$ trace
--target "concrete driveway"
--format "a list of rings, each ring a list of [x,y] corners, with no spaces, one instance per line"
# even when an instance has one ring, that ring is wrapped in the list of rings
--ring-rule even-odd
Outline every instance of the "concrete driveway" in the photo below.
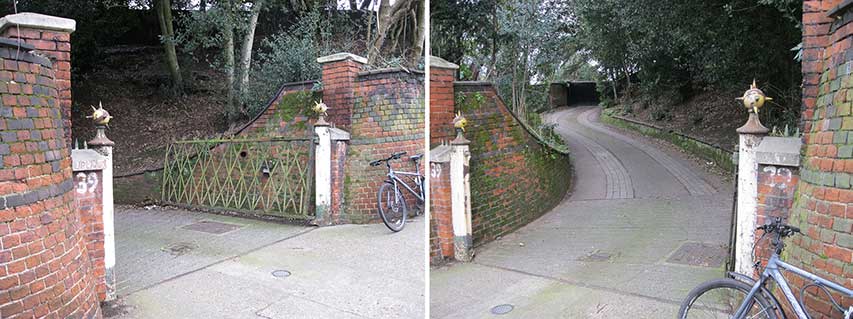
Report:
[[[556,129],[571,146],[576,178],[573,194],[551,212],[517,231],[477,249],[474,263],[449,265],[431,271],[431,317],[439,318],[674,318],[681,301],[692,288],[705,280],[723,276],[723,264],[727,250],[732,202],[731,185],[702,168],[703,163],[692,160],[667,145],[605,126],[598,122],[598,107],[577,107],[555,111],[546,117],[546,121],[559,124]],[[503,315],[492,314],[492,307],[508,304],[513,310]]]
[[[422,318],[424,314],[424,226],[421,218],[416,218],[400,233],[392,233],[383,225],[350,225],[319,228],[298,226],[173,209],[155,209],[119,208],[116,214],[117,270],[119,300],[106,306],[105,313],[109,318]]]

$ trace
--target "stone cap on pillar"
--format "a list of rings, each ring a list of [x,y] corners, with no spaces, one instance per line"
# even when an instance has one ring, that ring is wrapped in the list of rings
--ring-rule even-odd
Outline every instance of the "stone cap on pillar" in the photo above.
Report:
[[[796,137],[765,137],[755,150],[756,161],[760,164],[798,167],[800,163],[800,153],[802,142],[800,138]]]
[[[459,66],[444,59],[439,57],[434,56],[430,56],[429,64],[430,68],[432,68],[453,69],[454,70],[459,69]]]
[[[25,12],[21,13],[9,15],[0,18],[0,32],[4,31],[9,28],[18,26],[23,27],[45,30],[52,30],[73,33],[76,29],[76,21],[72,19],[64,18],[29,12]]]
[[[350,133],[345,131],[341,129],[332,127],[333,128],[329,128],[331,141],[332,140],[336,140],[337,141],[344,140],[348,140],[352,139]]]
[[[448,145],[442,144],[430,150],[430,162],[435,163],[446,163],[450,162],[452,148]]]
[[[317,62],[322,64],[324,63],[328,63],[342,61],[349,59],[362,64],[367,64],[367,59],[363,57],[353,54],[345,52],[341,52],[343,53],[338,53],[317,58]]]

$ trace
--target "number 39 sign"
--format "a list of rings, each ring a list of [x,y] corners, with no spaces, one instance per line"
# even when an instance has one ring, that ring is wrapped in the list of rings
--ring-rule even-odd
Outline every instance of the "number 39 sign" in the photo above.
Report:
[[[93,193],[95,191],[99,181],[98,174],[94,172],[86,173],[81,172],[76,175],[76,181],[77,183],[76,190],[78,194]]]

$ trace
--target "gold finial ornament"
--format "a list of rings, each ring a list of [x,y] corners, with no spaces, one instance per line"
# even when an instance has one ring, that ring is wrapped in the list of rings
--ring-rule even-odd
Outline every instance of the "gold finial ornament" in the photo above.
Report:
[[[735,98],[738,100],[742,100],[744,107],[756,114],[757,114],[759,109],[764,105],[765,101],[770,101],[774,99],[765,95],[762,90],[759,89],[756,84],[756,81],[754,80],[749,89],[745,91],[742,97]]]
[[[325,116],[328,109],[328,107],[321,99],[319,102],[315,102],[315,106],[313,107],[313,111],[319,115],[323,115]]]
[[[457,113],[455,117],[454,116],[453,123],[454,127],[463,131],[465,131],[465,126],[467,126],[468,122],[468,120],[462,115],[461,111]]]
[[[91,118],[96,125],[108,125],[108,124],[112,117],[107,110],[104,109],[100,101],[98,109],[92,106],[93,111],[92,115],[86,117]]]

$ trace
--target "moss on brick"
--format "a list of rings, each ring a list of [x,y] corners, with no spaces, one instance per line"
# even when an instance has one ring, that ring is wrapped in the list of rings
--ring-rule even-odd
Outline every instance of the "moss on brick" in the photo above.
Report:
[[[470,165],[471,178],[472,212],[475,245],[481,245],[497,237],[510,232],[534,220],[549,211],[563,199],[570,186],[571,176],[571,167],[568,156],[555,151],[539,143],[537,139],[528,133],[508,112],[505,106],[490,92],[484,91],[476,92],[460,92],[456,94],[456,111],[462,111],[469,120],[468,131],[464,134],[471,142],[470,146],[472,157]],[[473,96],[484,96],[484,101],[480,102]]]

